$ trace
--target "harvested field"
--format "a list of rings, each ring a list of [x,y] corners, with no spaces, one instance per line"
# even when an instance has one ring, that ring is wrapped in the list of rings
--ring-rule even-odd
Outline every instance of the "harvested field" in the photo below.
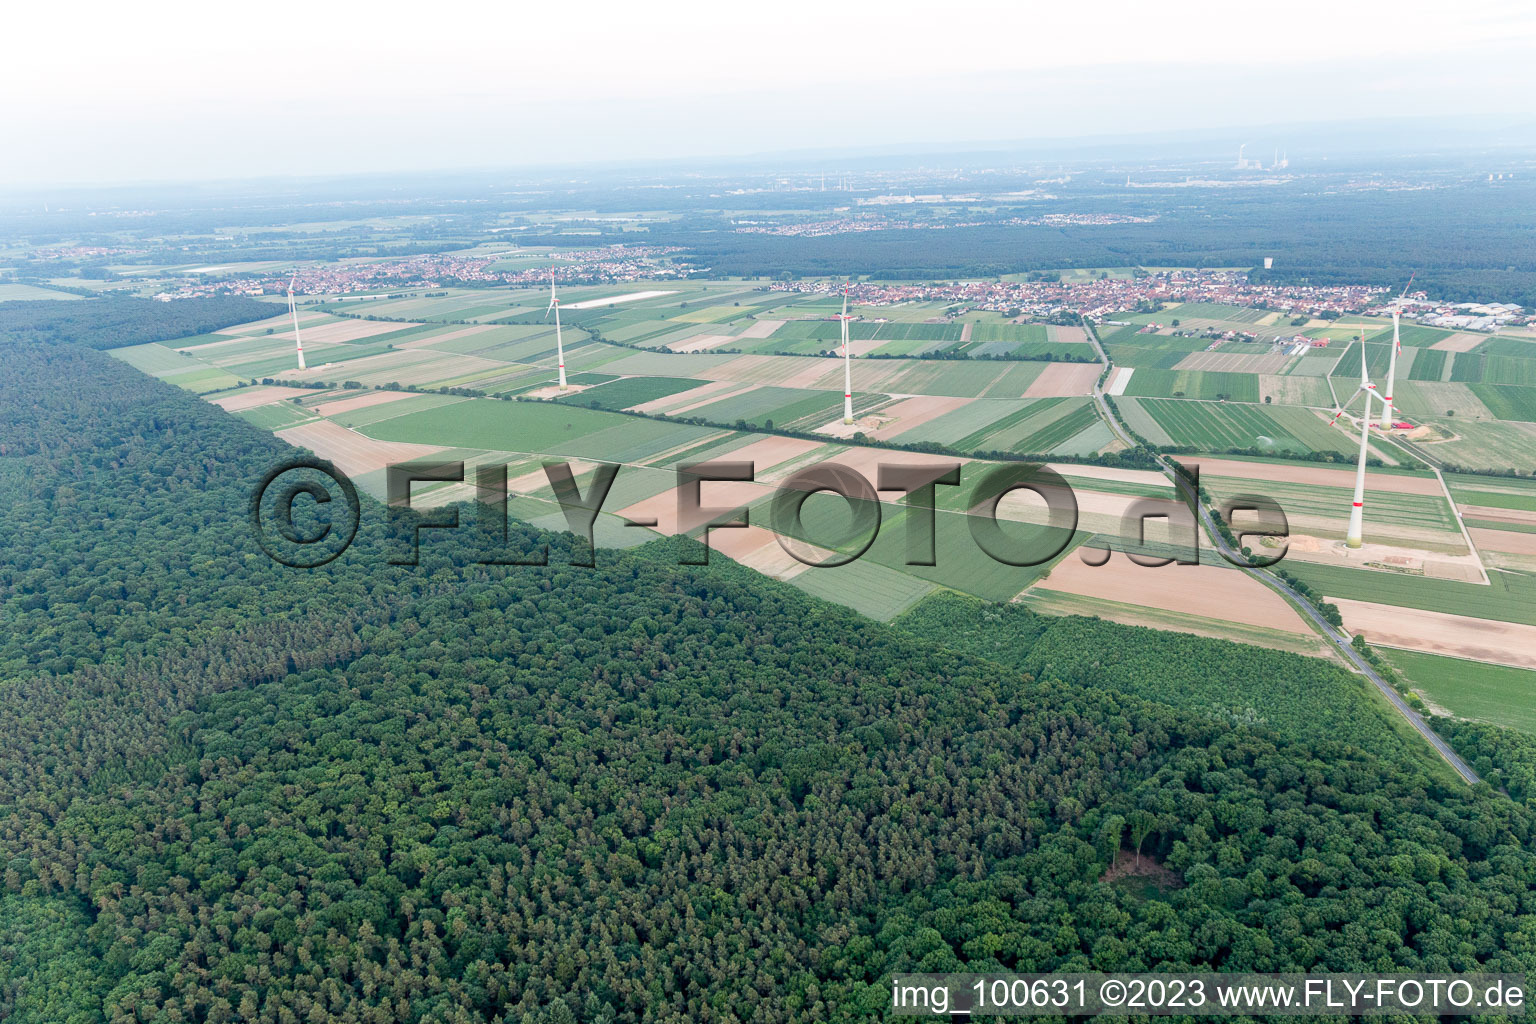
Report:
[[[1272,480],[1299,484],[1353,489],[1355,472],[1351,469],[1339,469],[1293,464],[1229,460],[1199,456],[1177,456],[1179,462],[1186,464],[1197,464],[1203,477],[1231,477],[1253,480]],[[1376,472],[1367,469],[1367,490],[1377,492],[1385,491],[1421,495],[1443,495],[1443,489],[1434,477],[1412,477]]]
[[[680,341],[673,342],[666,346],[671,351],[682,353],[704,351],[723,346],[739,340],[729,335],[713,334],[695,335]]]
[[[1310,631],[1298,614],[1278,595],[1240,571],[1209,565],[1188,566],[1175,564],[1156,568],[1141,567],[1116,551],[1103,566],[1089,566],[1078,557],[1063,558],[1036,586],[1046,589],[1203,617],[1303,634]]]
[[[880,440],[898,436],[925,424],[937,417],[960,408],[970,403],[972,399],[953,397],[918,396],[901,400],[881,411],[881,416],[887,420],[886,424],[873,432],[871,436]]]
[[[1091,394],[1094,385],[1103,369],[1102,365],[1097,363],[1050,363],[1020,396],[1025,398],[1074,396]]]
[[[591,299],[569,304],[562,304],[562,308],[573,310],[602,307],[660,297],[677,293],[676,290],[651,290],[617,295],[601,298]]]
[[[711,532],[710,541],[712,549],[764,574],[782,580],[791,579],[810,567],[785,550],[774,533],[760,526],[751,526],[744,529],[725,529]],[[820,557],[825,557],[830,552],[802,542],[802,546],[809,548]]]
[[[1536,526],[1536,512],[1524,510],[1478,505],[1462,504],[1458,502],[1458,507],[1465,517],[1517,524]]]
[[[306,346],[316,345],[342,344],[379,335],[424,326],[419,323],[343,319],[313,326],[301,326],[302,339]],[[275,333],[268,340],[294,342],[291,326],[287,331]]]
[[[1084,329],[1080,326],[1058,325],[1046,325],[1047,341],[1054,343],[1088,343],[1089,339]]]
[[[333,461],[341,471],[353,478],[389,465],[427,457],[446,450],[438,446],[399,442],[382,441],[367,437],[326,419],[275,432],[277,437],[297,447],[309,448],[321,457]]]
[[[237,393],[211,399],[211,403],[219,406],[228,412],[235,413],[297,397],[313,395],[313,390],[272,386],[258,386],[243,390]]]
[[[1128,367],[1117,367],[1110,381],[1107,393],[1112,396],[1121,396],[1130,382],[1134,373],[1134,368]]]
[[[371,391],[363,394],[317,405],[313,411],[323,416],[333,416],[355,410],[389,403],[413,397],[411,392],[385,391]],[[299,392],[301,389],[281,389]]]
[[[670,415],[681,416],[730,396],[742,394],[755,389],[755,385],[745,385],[730,381],[712,381],[697,388],[677,395],[669,396],[636,407],[635,411],[651,413],[664,412]]]
[[[743,339],[764,339],[769,337],[787,321],[767,319],[768,320],[756,320],[741,333],[739,337]]]
[[[1536,626],[1388,605],[1326,597],[1338,606],[1351,633],[1363,633],[1368,643],[1536,670]]]
[[[1536,533],[1530,533],[1470,527],[1468,531],[1474,543],[1479,549],[1513,554],[1536,555]]]
[[[1291,357],[1285,353],[1254,353],[1235,351],[1205,351],[1187,354],[1173,366],[1173,370],[1194,370],[1198,371],[1276,374],[1280,373],[1290,361]]]
[[[1455,352],[1463,352],[1471,350],[1487,338],[1483,335],[1464,333],[1457,333],[1436,342],[1429,347],[1435,350]]]

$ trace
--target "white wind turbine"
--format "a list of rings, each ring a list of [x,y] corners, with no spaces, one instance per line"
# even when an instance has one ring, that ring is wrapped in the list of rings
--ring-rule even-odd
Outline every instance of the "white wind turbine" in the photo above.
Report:
[[[845,386],[844,425],[852,425],[854,421],[851,393],[851,350],[849,328],[849,323],[852,318],[847,312],[848,285],[844,285],[842,311],[838,317],[841,327],[841,349],[845,363]]]
[[[1361,437],[1353,499],[1346,539],[1347,547],[1358,548],[1362,546],[1364,493],[1371,412],[1371,401],[1377,386],[1369,380],[1363,329],[1361,339],[1361,381],[1355,392],[1338,408],[1330,425],[1338,419],[1357,397],[1364,396],[1364,406],[1360,418]]]
[[[1415,276],[1415,272],[1394,304],[1392,312],[1393,330],[1393,340],[1389,363],[1380,425],[1382,430],[1390,430],[1395,416],[1395,411],[1393,395],[1396,361],[1401,349],[1400,336],[1400,320],[1403,302]]]
[[[557,338],[558,384],[561,391],[567,390],[567,385],[559,309],[558,298],[556,294],[554,272],[551,267],[551,294],[550,303],[546,312],[546,320],[552,310],[554,314]]]
[[[296,271],[295,269],[287,290],[288,305],[292,321],[296,344],[297,360],[298,369],[303,370],[307,368],[302,345],[294,295],[294,286],[296,282]]]

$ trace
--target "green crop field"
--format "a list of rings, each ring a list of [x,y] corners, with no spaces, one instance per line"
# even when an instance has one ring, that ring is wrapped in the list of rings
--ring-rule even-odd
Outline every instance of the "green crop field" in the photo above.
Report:
[[[1110,358],[1116,365],[1133,367],[1170,369],[1191,353],[1204,351],[1211,343],[1205,340],[1152,335],[1132,335],[1117,343],[1106,343],[1105,348]]]
[[[1459,503],[1504,509],[1536,512],[1536,493],[1497,486],[1506,482],[1473,477],[1459,476],[1447,474],[1446,478],[1453,496]]]
[[[1052,422],[1041,427],[1013,444],[1012,451],[1021,454],[1047,454],[1093,424],[1099,422],[1097,411],[1090,400],[1084,400],[1076,408]]]
[[[469,399],[455,403],[396,416],[365,427],[364,434],[385,440],[492,450],[578,456],[620,462],[633,460],[627,456],[632,450],[647,449],[655,438],[666,436],[679,445],[707,434],[706,428],[668,423],[552,402],[509,402],[486,399]]]
[[[983,426],[960,438],[949,442],[953,447],[967,451],[985,448],[1011,447],[1012,441],[1001,435],[1027,421],[1038,421],[1048,418],[1054,418],[1051,411],[1066,400],[1061,398],[1045,398],[1014,407],[999,418],[987,421]],[[989,406],[978,403],[977,413],[983,411]],[[1036,428],[1031,426],[1024,428],[1027,433]],[[998,412],[1004,408],[998,405]]]
[[[1159,445],[1170,445],[1174,443],[1172,436],[1144,407],[1140,399],[1120,397],[1113,400],[1120,416],[1129,428],[1152,444]]]
[[[1428,700],[1458,716],[1500,725],[1536,734],[1536,672],[1515,668],[1388,648],[1386,657]]]
[[[1512,420],[1536,422],[1536,386],[1510,386],[1487,383],[1473,383],[1468,386],[1495,417],[1501,420]]]
[[[1401,324],[1399,332],[1399,340],[1404,347],[1427,348],[1440,341],[1451,336],[1454,332],[1438,328],[1412,324]]]
[[[1520,355],[1485,354],[1481,352],[1467,352],[1458,354],[1453,366],[1451,379],[1456,382],[1527,386],[1536,386],[1536,358]]]
[[[6,283],[0,285],[0,302],[42,300],[80,300],[83,296],[25,284]]]
[[[1536,341],[1505,336],[1493,336],[1478,345],[1471,351],[1477,355],[1504,356],[1523,358],[1536,358]]]
[[[1310,410],[1291,407],[1270,407],[1169,399],[1140,399],[1141,406],[1163,429],[1175,445],[1189,445],[1208,450],[1223,450],[1227,448],[1272,448],[1278,451],[1346,451],[1350,445],[1343,432],[1332,430]]]
[[[109,354],[145,373],[156,376],[188,372],[196,369],[207,368],[205,364],[190,356],[158,343],[139,345],[110,349]]]
[[[1368,372],[1373,380],[1385,379],[1391,354],[1391,346],[1389,341],[1385,344],[1368,341]],[[1335,378],[1348,378],[1358,381],[1360,374],[1360,353],[1361,347],[1359,343],[1351,343],[1330,375]]]
[[[792,415],[805,415],[812,406],[820,407],[834,402],[840,409],[842,397],[831,392],[764,386],[690,411],[687,415],[732,426],[739,420],[761,427],[770,420],[777,424],[785,424]]]
[[[1290,559],[1281,566],[1311,586],[1317,593],[1336,598],[1388,604],[1494,620],[1536,625],[1536,576],[1504,572],[1489,572],[1489,585],[1389,573]]]
[[[1409,375],[1409,379],[1421,381],[1441,381],[1449,353],[1441,350],[1419,349],[1414,359]]]
[[[1047,342],[1049,338],[1046,326],[1038,324],[1015,324],[980,322],[973,325],[971,341],[979,343],[1012,341],[1019,342]]]
[[[1216,499],[1243,493],[1260,493],[1278,502],[1288,515],[1318,515],[1319,511],[1336,513],[1338,519],[1336,536],[1343,537],[1345,515],[1352,493],[1350,488],[1298,483],[1264,478],[1261,465],[1255,465],[1254,475],[1250,478],[1202,475],[1202,482]],[[1368,516],[1374,524],[1407,527],[1445,532],[1445,545],[1465,548],[1452,508],[1444,495],[1394,493],[1387,499],[1372,501]]]
[[[1136,369],[1124,393],[1129,396],[1159,398],[1184,398],[1258,403],[1260,399],[1258,378],[1256,374],[1206,371],[1182,371],[1149,367]]]
[[[702,382],[686,378],[654,377],[627,377],[607,380],[576,394],[560,397],[560,401],[583,406],[607,409],[624,409],[699,387]]]
[[[162,375],[162,379],[171,384],[200,395],[233,388],[241,384],[240,380],[225,371],[215,368],[203,368],[180,373]]]
[[[1465,421],[1459,413],[1455,418],[1440,421],[1445,429],[1454,431],[1454,439],[1436,443],[1428,450],[1451,466],[1476,469],[1513,470],[1528,474],[1536,464],[1536,423],[1514,420],[1473,422]]]
[[[810,594],[850,607],[864,615],[886,622],[901,614],[936,589],[934,584],[867,559],[861,559],[844,566],[824,569],[810,568],[791,578],[790,584]]]
[[[958,447],[964,442],[975,444],[1001,429],[1004,422],[1016,422],[1033,409],[1047,409],[1060,399],[1014,400],[989,400],[970,402],[901,434],[899,439],[904,443],[931,441]]]
[[[242,411],[237,415],[256,426],[267,430],[276,431],[315,419],[315,415],[291,403],[276,403]]]
[[[1173,319],[1185,320],[1193,318],[1199,318],[1245,324],[1256,323],[1268,315],[1268,311],[1214,303],[1187,302],[1165,310],[1153,316],[1158,322],[1169,323]]]

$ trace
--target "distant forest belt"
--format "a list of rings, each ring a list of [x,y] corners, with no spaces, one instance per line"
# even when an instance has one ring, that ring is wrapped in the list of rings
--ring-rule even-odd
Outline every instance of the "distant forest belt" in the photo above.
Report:
[[[646,241],[684,247],[719,275],[773,276],[786,273],[808,276],[857,273],[877,278],[930,277],[937,273],[990,274],[1053,268],[1148,266],[1251,267],[1250,279],[1258,283],[1364,284],[1398,288],[1417,269],[1417,284],[1450,301],[1505,301],[1536,307],[1536,233],[1528,231],[1528,211],[1536,205],[1536,184],[1521,180],[1499,189],[1448,188],[1409,192],[1359,192],[1347,195],[1289,195],[1277,190],[1247,190],[1239,197],[1209,193],[1190,211],[1165,210],[1157,222],[1075,226],[985,226],[860,232],[814,238],[720,231],[720,222],[651,225]],[[1103,212],[1145,212],[1148,203],[1188,202],[1189,194],[1138,189],[1127,198],[1094,197]],[[520,237],[523,245],[569,245],[569,236]],[[1463,241],[1473,231],[1481,244],[1469,249]],[[1265,256],[1276,259],[1273,269],[1262,269]]]

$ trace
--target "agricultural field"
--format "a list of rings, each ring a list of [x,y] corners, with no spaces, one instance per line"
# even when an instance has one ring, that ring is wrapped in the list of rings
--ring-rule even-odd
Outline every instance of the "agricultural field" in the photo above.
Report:
[[[1211,372],[1149,368],[1137,368],[1133,374],[1123,393],[1135,397],[1164,398],[1181,398],[1254,403],[1260,402],[1258,376],[1252,373]]]
[[[855,426],[841,424],[843,361],[826,355],[837,337],[836,299],[763,291],[733,283],[670,282],[665,286],[562,288],[563,338],[571,392],[555,390],[556,338],[540,289],[463,290],[306,305],[299,317],[311,370],[294,369],[292,325],[282,315],[202,337],[117,350],[119,359],[200,393],[253,423],[354,469],[360,487],[382,495],[387,461],[425,457],[513,463],[513,510],[537,522],[565,528],[538,460],[573,459],[584,486],[597,459],[625,466],[597,527],[603,544],[630,546],[653,533],[623,526],[625,516],[658,511],[661,531],[674,522],[673,464],[742,454],[760,465],[760,479],[740,495],[755,525],[750,532],[715,531],[721,554],[877,618],[892,618],[941,587],[1001,602],[1018,596],[1043,610],[1071,611],[1316,654],[1319,641],[1271,608],[1253,621],[1221,623],[1210,609],[1153,601],[1057,560],[1057,586],[1041,585],[1050,567],[1010,568],[977,549],[969,528],[968,486],[938,493],[939,566],[906,566],[907,509],[885,494],[882,530],[859,561],[834,569],[808,569],[787,555],[766,529],[772,483],[797,467],[832,458],[871,475],[884,453],[859,447],[854,436],[1020,456],[1091,455],[1116,445],[1089,396],[1102,368],[1081,328],[1012,323],[994,313],[951,319],[935,304],[860,310],[853,325]],[[1133,429],[1156,444],[1352,455],[1353,432],[1327,424],[1337,352],[1292,357],[1267,348],[1140,333],[1137,324],[1104,331],[1110,353],[1122,356],[1118,410]],[[1210,474],[1212,493],[1268,491],[1286,508],[1302,537],[1293,563],[1299,573],[1342,572],[1339,597],[1370,593],[1378,576],[1395,587],[1460,586],[1493,610],[1516,576],[1490,569],[1490,584],[1377,572],[1357,562],[1329,563],[1348,487],[1333,481],[1289,482],[1284,474],[1316,471],[1303,468]],[[1471,557],[1449,504],[1439,492],[1371,502],[1372,539],[1383,550],[1444,559],[1458,572]],[[1123,512],[1139,497],[1164,497],[1167,487],[1153,474],[1064,466],[1080,500],[1079,524],[1066,549],[1120,531]],[[1403,406],[1454,400],[1477,413],[1455,417],[1455,439],[1424,441],[1435,450],[1452,450],[1483,424],[1506,431],[1526,424],[1492,420],[1519,410],[1523,393],[1506,385],[1405,380]],[[1461,505],[1487,516],[1527,498],[1476,478],[1455,478]],[[1179,319],[1263,329],[1265,313],[1179,309]],[[419,486],[416,499],[435,504],[474,496],[469,483]],[[839,519],[819,498],[807,503],[806,529],[824,530]],[[1488,566],[1517,565],[1522,541],[1511,540]],[[1458,353],[1423,349],[1432,362],[1448,368]],[[822,435],[822,441],[764,435],[769,429]],[[1041,361],[1058,354],[1088,362]],[[1519,525],[1488,519],[1492,530]]]
[[[28,284],[12,283],[0,283],[0,302],[42,300],[76,300],[85,297],[76,294]]]
[[[1327,451],[1348,454],[1354,446],[1343,431],[1328,427],[1328,421],[1312,410],[1299,408],[1145,398],[1140,400],[1140,407],[1159,427],[1171,444],[1218,451],[1233,448],[1305,453]]]
[[[1386,652],[1387,659],[1431,705],[1445,710],[1458,717],[1487,722],[1536,734],[1536,671],[1403,650],[1394,649]]]

